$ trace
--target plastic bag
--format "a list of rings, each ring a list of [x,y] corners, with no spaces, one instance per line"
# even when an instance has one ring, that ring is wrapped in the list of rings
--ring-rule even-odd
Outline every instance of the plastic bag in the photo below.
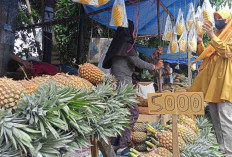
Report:
[[[214,20],[213,11],[212,7],[209,1],[210,0],[204,0],[203,4],[202,5],[202,15],[205,23],[210,23],[212,26],[214,24]]]
[[[168,15],[166,20],[165,29],[162,39],[162,40],[169,41],[170,41],[172,34],[172,30],[173,30],[170,16]]]
[[[188,40],[188,51],[191,52],[196,52],[197,50],[197,33],[195,27],[196,26],[193,26],[190,31],[189,33]]]
[[[94,7],[99,7],[104,5],[110,1],[111,0],[98,0],[98,5],[97,5]]]
[[[179,40],[179,52],[183,53],[186,52],[187,52],[187,46],[188,42],[187,44],[188,38],[188,33],[186,29],[185,29],[183,34],[182,35]]]
[[[177,41],[177,35],[173,32],[175,31],[173,31],[170,43],[169,44],[168,52],[166,53],[176,53],[180,50],[179,49]],[[175,27],[174,28],[175,30]]]
[[[198,35],[201,36],[204,34],[204,30],[203,30],[202,26],[204,22],[202,14],[202,9],[201,11],[200,5],[197,9],[197,11],[195,17],[195,25],[197,32]]]
[[[192,26],[195,22],[195,17],[194,19],[195,15],[195,11],[192,1],[189,5],[189,10],[187,16],[187,20],[186,27],[187,25],[187,29],[189,32]]]
[[[112,26],[122,27],[126,27],[126,28],[128,27],[128,23],[126,11],[125,4],[124,0],[115,0],[112,10],[112,12],[110,24]]]
[[[153,84],[155,83],[150,82],[152,83],[146,84],[142,84],[138,83],[137,86],[136,90],[137,88],[137,95],[145,99],[149,98],[147,96],[148,93],[155,93],[154,85]]]
[[[176,32],[174,32],[178,35],[182,35],[183,31],[184,33],[185,24],[182,9],[181,11],[181,7],[178,12],[178,15],[176,23]]]
[[[77,2],[83,4],[90,5],[94,5],[95,6],[99,5],[98,2],[98,0],[72,0],[73,2]]]

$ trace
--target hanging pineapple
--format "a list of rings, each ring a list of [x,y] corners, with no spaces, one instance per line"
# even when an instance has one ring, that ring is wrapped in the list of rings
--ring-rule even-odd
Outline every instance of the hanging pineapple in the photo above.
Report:
[[[172,53],[176,53],[177,49],[177,41],[173,40],[170,42],[170,52]]]
[[[202,27],[202,24],[199,20],[198,22],[197,20],[196,25],[197,34],[201,36],[204,34],[204,31]]]
[[[178,15],[176,23],[176,34],[178,35],[182,35],[184,31],[185,27],[184,19],[183,15],[183,11],[182,13],[181,9],[179,9]]]
[[[183,53],[187,51],[187,41],[185,40],[181,40],[179,44],[179,50],[182,54]]]
[[[95,7],[99,7],[103,5],[104,5],[110,1],[108,0],[98,0],[98,5]]]
[[[123,8],[121,5],[118,4],[113,7],[113,11],[112,15],[113,13],[113,18],[115,26],[120,27],[118,26],[122,26],[123,22],[123,13],[124,15],[123,11],[124,13]]]
[[[173,33],[172,30],[173,30],[171,20],[169,15],[168,14],[166,21],[165,27],[164,34],[162,38],[162,40],[169,41],[171,40],[172,34]]]
[[[195,16],[195,11],[193,3],[192,2],[189,4],[189,8],[187,16],[187,30],[190,30],[195,21],[194,22],[195,18],[194,20]]]

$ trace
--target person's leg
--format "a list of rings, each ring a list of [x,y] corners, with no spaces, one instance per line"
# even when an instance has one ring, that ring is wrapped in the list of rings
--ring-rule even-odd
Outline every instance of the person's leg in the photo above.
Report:
[[[131,141],[131,129],[137,120],[139,115],[138,107],[137,103],[134,107],[129,108],[131,114],[130,117],[131,122],[130,124],[130,128],[123,128],[125,129],[122,134],[122,135],[119,140],[119,148],[117,152],[118,155],[123,154],[121,155],[126,154],[130,153],[129,152],[128,146],[130,145]]]
[[[210,114],[213,124],[216,135],[217,141],[219,145],[219,148],[223,151],[224,151],[224,147],[223,138],[222,130],[220,120],[219,114],[218,107],[216,103],[209,103],[209,106]]]
[[[231,103],[227,101],[226,102],[218,104],[218,110],[220,122],[222,131],[223,139],[226,155],[228,157],[232,157],[232,103]]]
[[[59,66],[61,70],[61,72],[66,73],[68,73],[70,75],[77,75],[78,73],[78,69],[70,66],[64,65],[59,65]]]

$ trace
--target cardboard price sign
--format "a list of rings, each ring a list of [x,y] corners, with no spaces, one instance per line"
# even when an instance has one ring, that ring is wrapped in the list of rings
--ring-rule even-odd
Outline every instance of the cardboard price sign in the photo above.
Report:
[[[203,115],[204,113],[204,104],[203,93],[201,92],[187,92],[183,93],[148,93],[148,105],[149,113],[152,114],[175,114],[198,115]]]

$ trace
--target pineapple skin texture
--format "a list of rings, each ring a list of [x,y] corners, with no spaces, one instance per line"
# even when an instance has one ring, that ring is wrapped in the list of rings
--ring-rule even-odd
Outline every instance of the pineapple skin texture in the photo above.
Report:
[[[113,7],[113,11],[112,15],[113,13],[113,18],[115,26],[120,27],[118,26],[122,26],[123,22],[123,17],[124,11],[122,6],[120,5],[116,5]]]

